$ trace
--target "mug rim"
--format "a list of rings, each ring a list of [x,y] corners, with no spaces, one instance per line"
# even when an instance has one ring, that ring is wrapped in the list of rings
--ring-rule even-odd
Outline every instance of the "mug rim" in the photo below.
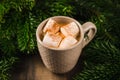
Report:
[[[46,48],[51,50],[58,50],[58,51],[60,50],[60,51],[69,50],[72,49],[78,46],[79,44],[81,44],[83,40],[83,37],[84,37],[84,33],[82,28],[82,25],[76,20],[75,19],[67,16],[53,16],[53,17],[46,18],[45,20],[42,21],[38,26],[36,31],[37,42],[39,43]],[[80,34],[80,40],[78,40],[78,42],[76,44],[68,48],[54,48],[54,47],[49,47],[49,46],[43,44],[42,40],[40,39],[40,36],[39,36],[39,30],[42,30],[43,26],[42,27],[40,27],[44,23],[45,24],[50,18],[66,18],[66,19],[70,19],[73,21],[78,25],[78,28],[80,29],[80,33],[79,34]],[[45,23],[44,23],[45,22]],[[83,46],[83,45],[82,46]]]

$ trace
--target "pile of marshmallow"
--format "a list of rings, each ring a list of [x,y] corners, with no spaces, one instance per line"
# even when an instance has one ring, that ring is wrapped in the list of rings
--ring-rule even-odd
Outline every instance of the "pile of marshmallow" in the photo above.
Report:
[[[76,39],[79,33],[79,29],[75,22],[71,22],[71,23],[65,25],[61,25],[56,22],[56,21],[51,18],[50,18],[43,29],[44,36],[42,41],[46,46],[56,48],[63,48],[61,49],[66,48],[68,48],[74,45],[79,41]]]

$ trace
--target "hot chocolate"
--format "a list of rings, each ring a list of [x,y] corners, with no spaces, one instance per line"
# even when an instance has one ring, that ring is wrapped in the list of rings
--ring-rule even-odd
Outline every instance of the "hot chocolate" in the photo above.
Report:
[[[43,35],[44,33],[43,38],[43,40],[42,41],[45,45],[49,47],[60,48],[68,48],[74,45],[78,42],[77,38],[79,34],[79,29],[76,23],[75,22],[71,22],[66,24],[67,23],[63,24],[57,23],[54,19],[50,18],[46,24],[43,29]]]

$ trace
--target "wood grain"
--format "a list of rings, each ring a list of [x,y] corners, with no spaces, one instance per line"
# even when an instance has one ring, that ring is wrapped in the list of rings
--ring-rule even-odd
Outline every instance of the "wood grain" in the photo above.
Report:
[[[28,56],[23,56],[21,60],[22,61],[18,63],[20,64],[15,64],[15,67],[13,69],[12,76],[12,80],[72,80],[73,75],[74,75],[82,70],[82,62],[81,57],[79,60],[77,64],[74,69],[67,73],[63,74],[57,74],[53,73],[47,69],[46,68],[43,63],[39,55],[32,55]]]

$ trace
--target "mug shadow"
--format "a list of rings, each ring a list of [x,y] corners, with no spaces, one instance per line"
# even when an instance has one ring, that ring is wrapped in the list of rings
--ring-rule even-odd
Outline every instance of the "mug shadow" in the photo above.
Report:
[[[80,56],[78,61],[75,67],[70,71],[64,74],[57,74],[50,71],[45,67],[39,54],[23,56],[21,57],[21,61],[19,63],[15,64],[14,68],[13,68],[11,73],[12,75],[12,80],[73,80],[72,77],[76,75],[74,74],[80,73],[82,71],[83,67],[83,53],[81,53],[81,56]]]

